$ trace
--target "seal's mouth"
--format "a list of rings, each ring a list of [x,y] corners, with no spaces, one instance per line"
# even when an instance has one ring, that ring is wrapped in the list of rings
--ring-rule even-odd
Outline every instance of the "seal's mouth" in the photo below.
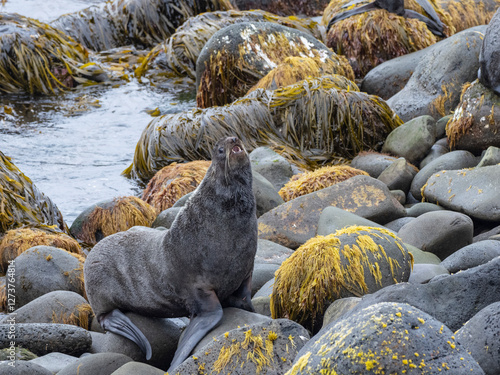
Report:
[[[236,145],[231,149],[232,154],[233,153],[238,154],[242,152],[243,152],[243,150],[240,146]]]

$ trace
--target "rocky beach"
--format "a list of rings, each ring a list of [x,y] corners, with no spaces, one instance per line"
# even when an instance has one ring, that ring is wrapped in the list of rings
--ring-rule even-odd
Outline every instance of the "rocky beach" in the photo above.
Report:
[[[0,375],[253,374],[500,374],[500,69],[500,0],[311,1],[251,0],[161,0],[63,1],[59,12],[6,0],[0,6],[0,253]],[[174,254],[183,265],[195,254],[206,258],[200,268],[209,273],[253,263],[253,272],[246,287],[252,301],[227,302],[242,294],[243,284],[221,286],[235,294],[218,302],[218,290],[210,290],[223,313],[219,324],[202,337],[179,366],[170,366],[177,351],[196,330],[198,313],[157,316],[147,309],[121,311],[149,342],[152,354],[148,359],[143,348],[104,323],[106,314],[94,314],[84,268],[89,255],[130,229],[154,234],[134,244],[134,256],[108,256],[125,264],[130,299],[157,301],[164,288],[182,295],[182,287],[163,284],[168,276],[156,277],[142,264],[159,259],[150,248],[150,237],[165,238],[179,229],[178,220],[199,198],[202,181],[213,177],[211,166],[217,140],[236,136],[248,155],[257,220],[257,249],[254,259],[237,244],[214,265],[211,256],[231,239],[253,237],[249,227],[232,234],[229,226],[217,229],[219,210],[209,222],[192,219],[182,227],[186,245]],[[205,228],[217,228],[207,243],[192,243]],[[205,283],[184,268],[185,285]],[[221,207],[241,207],[237,197],[230,197]],[[154,278],[155,288],[141,290],[144,278]],[[229,181],[226,169],[226,184],[240,183],[238,175]],[[201,249],[220,242],[200,255]]]

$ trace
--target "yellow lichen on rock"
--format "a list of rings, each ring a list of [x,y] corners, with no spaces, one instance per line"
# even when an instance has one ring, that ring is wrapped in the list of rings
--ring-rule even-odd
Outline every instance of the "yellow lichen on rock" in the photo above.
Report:
[[[291,180],[279,191],[280,196],[286,201],[289,201],[303,195],[328,187],[357,175],[368,175],[368,173],[351,167],[346,165],[335,165],[323,167],[311,172],[307,172],[299,175],[293,176]]]
[[[211,163],[208,161],[195,161],[181,164],[174,163],[161,169],[155,175],[149,182],[142,195],[142,199],[153,207],[159,212],[171,207],[179,199],[186,194],[195,190],[203,179]]]

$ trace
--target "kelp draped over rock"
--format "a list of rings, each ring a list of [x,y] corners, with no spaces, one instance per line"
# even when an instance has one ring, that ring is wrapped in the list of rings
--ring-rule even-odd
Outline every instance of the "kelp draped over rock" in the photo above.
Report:
[[[89,62],[87,50],[62,32],[42,22],[15,14],[0,14],[0,93],[12,93],[27,92],[31,94],[48,94],[55,93],[59,90],[73,87],[78,82],[85,82],[101,74],[96,64]]]
[[[346,56],[354,71],[357,78],[362,78],[370,70],[376,66],[390,59],[423,49],[435,43],[437,38],[430,32],[425,24],[418,20],[399,16],[382,9],[367,12],[350,17],[335,23],[328,31],[326,45],[332,48],[337,54]],[[322,22],[327,24],[331,18],[325,11]]]
[[[158,45],[150,52],[140,68],[136,73],[143,76],[149,68],[171,71],[177,75],[182,76],[187,75],[194,79],[196,75],[196,61],[202,49],[208,40],[219,30],[232,24],[246,22],[272,22],[296,29],[306,33],[310,33],[318,39],[322,39],[315,22],[305,19],[300,19],[293,17],[280,17],[262,10],[242,11],[229,10],[203,13],[190,18],[179,27],[171,37]]]
[[[152,47],[168,38],[175,30],[179,26],[190,17],[203,12],[235,9],[229,0],[114,0],[87,8],[79,12],[63,15],[51,23],[54,27],[59,28],[90,49],[99,51],[132,44],[136,46]]]
[[[500,5],[500,0],[440,0],[439,2],[444,11],[450,16],[450,24],[455,30],[456,33],[475,26],[488,24],[497,9]]]
[[[323,314],[329,304],[339,298],[365,295],[392,284],[408,281],[413,260],[401,240],[389,231],[381,228],[351,226],[337,231],[331,235],[314,237],[296,250],[290,257],[285,260],[275,274],[275,280],[270,305],[273,318],[286,318],[297,322],[315,333],[321,327]]]
[[[304,14],[308,16],[317,16],[321,15],[324,9],[328,5],[328,0],[295,0],[291,1],[275,0],[233,0],[239,9],[263,9],[270,12],[281,15],[287,15]]]
[[[381,98],[356,91],[355,85],[347,79],[343,82],[349,86],[339,87],[340,81],[329,76],[306,80],[275,91],[265,91],[260,89],[233,103],[222,107],[213,107],[202,110],[196,109],[172,115],[166,115],[156,118],[145,128],[137,145],[133,163],[123,174],[147,181],[159,170],[166,165],[176,162],[210,159],[210,151],[217,140],[225,136],[235,135],[241,138],[248,152],[263,144],[272,147],[278,152],[300,166],[307,168],[316,168],[325,163],[353,157],[361,150],[380,148],[389,132],[403,123]]]
[[[68,229],[63,221],[62,214],[51,200],[38,190],[36,186],[32,184],[31,180],[27,177],[0,151],[0,235],[8,230],[17,228],[24,225],[39,226],[55,226],[64,232]]]
[[[225,105],[245,95],[249,89],[287,57],[296,56],[305,56],[317,61],[319,65],[327,65],[326,60],[331,60],[331,64],[335,69],[335,74],[343,75],[350,79],[355,79],[352,70],[344,57],[336,55],[323,44],[309,34],[277,24],[268,23],[245,23],[229,26],[215,33],[205,45],[197,61],[196,68],[197,103],[200,108],[205,108],[216,105]]]

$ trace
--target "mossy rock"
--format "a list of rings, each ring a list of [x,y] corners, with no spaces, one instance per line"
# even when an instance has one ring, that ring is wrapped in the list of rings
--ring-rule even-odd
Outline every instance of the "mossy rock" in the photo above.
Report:
[[[5,233],[0,242],[0,273],[3,274],[6,272],[9,265],[9,261],[13,260],[18,256],[30,248],[41,245],[56,247],[78,255],[83,255],[82,248],[76,240],[68,235],[49,228],[29,228],[25,227],[11,230]]]
[[[284,317],[295,321],[312,331],[316,332],[321,328],[323,315],[329,305],[337,299],[348,297],[358,297],[372,293],[389,285],[408,281],[412,266],[412,258],[402,241],[391,232],[382,228],[352,226],[337,231],[331,235],[314,237],[296,250],[281,266],[276,273],[271,302],[272,318]]]
[[[291,180],[279,191],[280,196],[286,201],[289,201],[303,195],[320,190],[346,180],[357,175],[368,175],[368,173],[351,167],[346,165],[335,165],[320,168],[314,171],[293,176]]]
[[[326,374],[437,374],[445,373],[461,375],[470,374],[485,374],[466,349],[456,342],[451,330],[433,317],[415,307],[402,303],[378,303],[332,323],[319,334],[311,339],[299,353],[292,368],[285,375]]]
[[[203,12],[235,9],[229,0],[112,0],[86,8],[78,12],[65,14],[51,23],[52,26],[61,30],[91,50],[100,51],[128,45],[135,45],[143,48],[152,47],[168,38],[175,30],[179,26],[189,18]]]
[[[181,164],[174,163],[161,169],[155,175],[149,182],[142,196],[143,200],[155,208],[157,212],[163,211],[173,206],[176,201],[187,193],[194,191],[203,179],[211,163],[208,161],[195,161]]]
[[[356,78],[362,78],[374,67],[390,59],[423,49],[435,43],[437,39],[429,30],[424,22],[416,19],[402,17],[381,9],[367,12],[349,17],[333,24],[327,34],[326,45],[334,50],[337,54],[346,56],[354,71]],[[322,22],[328,24],[330,18],[326,18],[329,13],[325,11]],[[331,3],[339,4],[336,0]]]
[[[15,360],[18,361],[28,361],[33,359],[38,358],[38,356],[28,350],[21,347],[15,347]],[[10,348],[3,348],[5,349],[0,349],[0,361],[10,361],[11,359],[11,352]]]
[[[461,101],[457,107],[451,120],[447,123],[446,132],[451,149],[461,149],[469,151],[475,154],[479,154],[491,146],[500,147],[500,97],[476,80],[471,84],[465,86],[462,94]]]
[[[102,239],[117,232],[125,231],[134,226],[151,226],[158,213],[155,208],[139,198],[132,196],[125,196],[103,201],[93,205],[83,211],[74,221],[70,229],[71,234],[80,241],[90,245],[94,245]]]
[[[63,220],[62,215],[55,204],[50,199],[37,189],[30,179],[25,175],[11,162],[9,158],[0,151],[0,235],[11,229],[25,225],[46,226],[55,226],[65,232],[67,228]]]
[[[196,68],[197,103],[199,108],[205,108],[217,105],[224,105],[244,96],[249,89],[287,57],[298,56],[307,56],[314,60],[320,65],[328,67],[328,71],[345,76],[350,79],[354,79],[354,75],[350,66],[345,58],[334,53],[310,34],[274,23],[252,23],[248,22],[229,26],[215,33],[205,45],[198,58]]]
[[[316,23],[307,19],[300,19],[296,17],[281,17],[259,9],[253,8],[256,10],[242,11],[231,10],[225,11],[206,12],[190,18],[175,30],[173,34],[167,39],[153,48],[136,72],[138,76],[146,75],[150,79],[160,75],[165,75],[165,70],[179,76],[187,76],[196,79],[196,62],[201,51],[208,40],[218,31],[230,25],[245,22],[270,22],[283,25],[310,34],[320,40],[321,35]]]
[[[0,48],[3,52],[0,56],[0,93],[9,94],[25,92],[31,94],[54,94],[73,87],[80,83],[96,82],[106,80],[106,77],[101,68],[95,63],[90,61],[87,49],[59,30],[39,21],[16,14],[0,14],[0,23],[2,29],[0,36]]]
[[[270,12],[281,15],[295,15],[320,16],[323,12],[324,8],[328,5],[329,0],[297,0],[293,1],[271,0],[234,0],[235,5],[240,9],[263,9]]]
[[[291,162],[306,169],[315,169],[324,164],[331,162],[338,163],[357,154],[361,150],[380,149],[387,135],[402,123],[398,116],[380,98],[339,86],[339,80],[331,76],[324,76],[317,79],[308,79],[287,87],[272,91],[256,90],[244,98],[223,107],[213,107],[201,110],[196,109],[172,115],[163,115],[152,120],[144,130],[136,147],[133,164],[123,172],[126,176],[147,181],[161,168],[174,162],[179,162],[210,159],[210,152],[217,139],[228,136],[239,136],[248,152],[260,146],[269,146]]]

